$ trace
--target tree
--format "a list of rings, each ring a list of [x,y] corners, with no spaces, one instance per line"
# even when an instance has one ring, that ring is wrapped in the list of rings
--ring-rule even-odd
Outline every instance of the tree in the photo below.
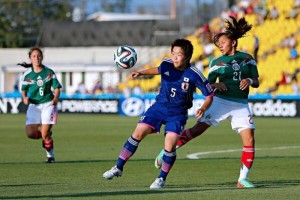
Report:
[[[42,26],[42,23],[47,20],[51,20],[62,21],[71,20],[71,15],[72,7],[69,1],[51,0],[44,1],[36,0],[0,0],[1,7],[0,8],[0,47],[24,47],[35,46]]]
[[[118,0],[113,2],[109,0],[102,0],[101,3],[101,5],[104,11],[109,12],[119,12],[124,13],[129,11],[130,0]]]

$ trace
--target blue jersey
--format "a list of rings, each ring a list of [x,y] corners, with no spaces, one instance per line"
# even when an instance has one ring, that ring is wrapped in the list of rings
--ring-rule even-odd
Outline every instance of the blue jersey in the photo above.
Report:
[[[193,97],[196,88],[199,88],[204,96],[209,96],[213,95],[211,87],[207,80],[199,70],[195,66],[191,66],[187,69],[183,71],[180,71],[174,68],[172,60],[166,58],[160,65],[158,69],[161,76],[161,86],[160,91],[156,98],[156,102],[151,106],[141,118],[139,122],[146,124],[153,129],[153,132],[159,132],[162,124],[165,124],[165,132],[173,132],[179,134],[183,131],[188,117],[187,114],[189,108],[192,107]]]
[[[156,102],[164,105],[170,109],[170,115],[178,115],[187,113],[187,110],[192,107],[193,99],[193,95],[196,89],[199,88],[204,96],[208,96],[213,95],[211,87],[207,80],[199,70],[193,65],[183,71],[178,70],[175,68],[171,59],[165,59],[160,65],[158,69],[161,76],[161,86],[160,91],[156,98]]]

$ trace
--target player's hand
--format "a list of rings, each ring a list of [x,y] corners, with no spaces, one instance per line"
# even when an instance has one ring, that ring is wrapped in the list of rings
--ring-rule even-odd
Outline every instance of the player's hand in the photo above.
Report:
[[[250,80],[246,78],[247,79],[244,79],[240,81],[240,86],[238,87],[242,90],[244,90],[251,86],[251,84]]]
[[[213,88],[213,92],[218,91],[227,91],[227,89],[226,85],[222,82],[218,83],[215,83],[211,84],[212,88]]]
[[[59,100],[54,98],[51,103],[51,105],[56,106],[58,102],[58,101]]]
[[[23,103],[26,105],[28,105],[29,101],[30,100],[26,97],[27,98],[23,98]]]
[[[197,109],[197,110],[195,114],[195,118],[196,116],[198,120],[199,119],[203,117],[205,112],[206,111],[202,108],[201,108]]]
[[[133,79],[138,77],[142,75],[141,74],[140,72],[134,72],[136,71],[132,72],[131,73],[131,78]]]

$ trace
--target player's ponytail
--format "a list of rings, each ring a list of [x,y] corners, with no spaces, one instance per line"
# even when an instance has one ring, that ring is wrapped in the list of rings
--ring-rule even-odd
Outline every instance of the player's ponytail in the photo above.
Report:
[[[248,24],[248,22],[244,19],[246,18],[241,18],[241,19],[237,21],[234,17],[230,16],[230,17],[232,20],[231,24],[227,19],[225,23],[227,24],[226,30],[225,32],[229,35],[227,36],[231,39],[239,40],[237,39],[244,37],[246,33],[250,30],[251,30],[252,26],[253,25]]]
[[[25,68],[29,68],[33,66],[32,65],[31,63],[22,62],[24,63],[20,63],[16,64],[19,65]]]
[[[246,18],[242,18],[238,20],[237,21],[234,17],[230,16],[230,17],[232,20],[231,22],[228,20],[225,21],[226,27],[224,32],[219,33],[215,35],[213,40],[215,45],[218,46],[217,44],[219,39],[222,35],[226,35],[229,39],[234,40],[236,40],[236,44],[235,46],[236,48],[238,44],[237,40],[245,36],[246,33],[250,30],[251,30],[252,26],[251,24],[247,24],[249,23],[244,19]]]

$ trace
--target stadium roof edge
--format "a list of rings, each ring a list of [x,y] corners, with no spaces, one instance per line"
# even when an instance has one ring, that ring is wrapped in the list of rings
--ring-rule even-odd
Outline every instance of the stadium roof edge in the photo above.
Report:
[[[89,21],[93,20],[96,21],[128,21],[147,20],[171,20],[171,17],[168,15],[160,15],[142,14],[123,13],[99,12],[95,12],[95,13],[88,15],[86,19]]]

